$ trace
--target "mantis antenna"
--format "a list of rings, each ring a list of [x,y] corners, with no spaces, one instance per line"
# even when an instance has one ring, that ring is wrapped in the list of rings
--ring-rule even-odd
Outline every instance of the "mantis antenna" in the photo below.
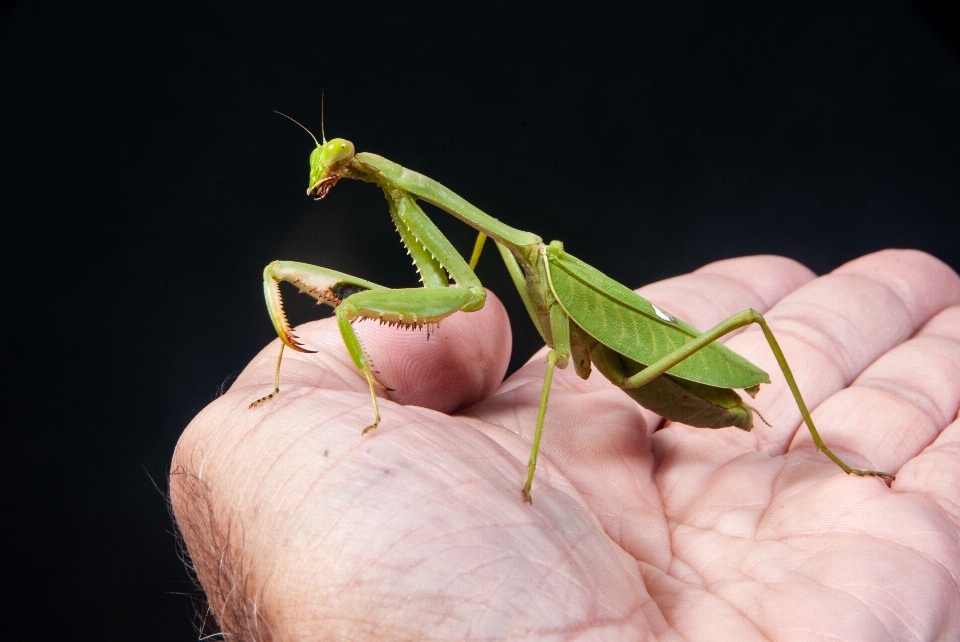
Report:
[[[322,139],[326,145],[326,141],[324,127],[324,105],[325,91],[326,90],[322,89],[321,94],[321,127]]]
[[[317,140],[310,130],[296,120],[289,116],[281,112],[274,110],[274,112],[284,117],[293,122],[299,126],[311,136],[318,147],[322,146]],[[326,143],[325,136],[324,138],[324,143]]]

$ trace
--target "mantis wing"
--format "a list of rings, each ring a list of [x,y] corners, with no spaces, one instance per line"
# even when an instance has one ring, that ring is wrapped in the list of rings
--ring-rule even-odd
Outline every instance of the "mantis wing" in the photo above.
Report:
[[[631,290],[557,247],[547,246],[545,256],[551,290],[571,319],[599,342],[641,364],[650,364],[667,355],[701,333],[691,326],[658,308]],[[770,381],[767,373],[721,344],[711,343],[671,368],[668,373],[678,378],[723,388],[749,389]]]

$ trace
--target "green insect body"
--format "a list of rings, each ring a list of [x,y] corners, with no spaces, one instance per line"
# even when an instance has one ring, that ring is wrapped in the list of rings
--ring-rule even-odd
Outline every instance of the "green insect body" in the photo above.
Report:
[[[264,285],[269,313],[284,346],[300,351],[310,351],[297,340],[283,311],[278,282],[287,281],[319,301],[334,306],[341,333],[354,363],[368,381],[376,419],[364,432],[374,429],[380,421],[375,388],[380,386],[350,324],[359,317],[412,327],[431,326],[457,311],[472,311],[483,307],[485,293],[473,270],[487,236],[493,239],[534,324],[550,349],[523,498],[529,500],[554,368],[573,364],[578,375],[587,379],[593,367],[643,406],[668,419],[697,427],[714,428],[733,426],[750,431],[755,410],[741,399],[735,388],[755,396],[761,384],[770,382],[767,373],[716,341],[733,330],[752,323],[760,324],[818,448],[848,473],[893,479],[893,474],[850,468],[828,449],[817,432],[780,347],[761,314],[747,309],[703,333],[566,252],[558,240],[546,245],[539,236],[509,226],[483,212],[436,181],[376,155],[356,152],[352,143],[343,139],[319,142],[311,155],[308,194],[321,200],[342,177],[379,184],[388,202],[392,219],[421,276],[422,288],[390,289],[328,269],[300,263],[275,261],[264,270]],[[417,199],[434,204],[480,232],[469,265],[420,208]],[[275,392],[250,404],[253,408],[279,392],[280,349]],[[460,287],[449,288],[448,273]]]

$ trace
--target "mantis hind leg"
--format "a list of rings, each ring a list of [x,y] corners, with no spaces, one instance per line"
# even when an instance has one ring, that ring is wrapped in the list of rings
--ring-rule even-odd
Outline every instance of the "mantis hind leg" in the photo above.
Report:
[[[871,476],[894,480],[896,475],[886,472],[856,469],[846,464],[826,446],[815,425],[787,361],[774,335],[762,315],[752,309],[734,315],[665,356],[637,374],[625,380],[623,387],[638,387],[645,384],[711,343],[723,336],[739,328],[755,323],[759,325],[779,365],[800,412],[817,448],[848,474],[860,476]]]

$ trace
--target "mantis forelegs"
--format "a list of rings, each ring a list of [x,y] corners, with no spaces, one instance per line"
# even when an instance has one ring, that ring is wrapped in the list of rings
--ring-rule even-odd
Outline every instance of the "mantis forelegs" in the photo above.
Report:
[[[264,287],[269,313],[283,345],[300,352],[315,352],[302,344],[292,330],[284,312],[279,286],[280,281],[286,281],[318,301],[335,307],[340,331],[352,360],[368,382],[375,413],[374,423],[367,427],[364,432],[375,428],[380,419],[375,387],[386,388],[376,379],[374,371],[351,324],[358,318],[374,319],[388,324],[414,328],[431,327],[458,310],[476,310],[483,306],[486,294],[482,287],[455,288],[441,287],[406,289],[391,289],[339,272],[308,264],[285,261],[274,261],[264,271]],[[250,404],[252,409],[279,393],[279,370],[283,352],[281,346],[274,392]]]
[[[359,318],[375,319],[388,324],[415,328],[430,327],[458,310],[471,309],[477,302],[477,293],[467,288],[421,288],[359,292],[346,299],[337,307],[336,314],[340,331],[352,360],[368,382],[375,412],[375,421],[363,431],[365,433],[377,427],[380,419],[375,387],[386,388],[374,377],[374,371],[352,327],[352,322]],[[480,305],[486,292],[480,288]]]

